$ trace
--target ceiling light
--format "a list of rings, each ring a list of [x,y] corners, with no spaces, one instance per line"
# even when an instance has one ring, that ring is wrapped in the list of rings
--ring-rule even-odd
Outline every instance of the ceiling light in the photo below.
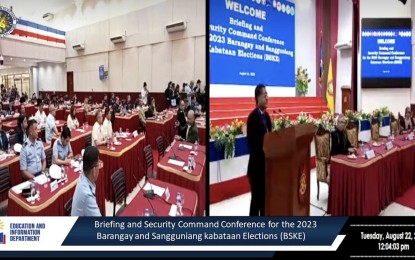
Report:
[[[10,56],[10,60],[13,60],[12,56],[11,58]]]
[[[26,60],[27,59],[22,60],[25,62]]]

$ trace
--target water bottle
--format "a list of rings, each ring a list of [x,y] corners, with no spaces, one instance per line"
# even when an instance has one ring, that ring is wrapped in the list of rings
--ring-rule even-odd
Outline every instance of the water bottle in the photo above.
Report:
[[[121,135],[122,131],[122,128],[120,127],[119,132]]]
[[[192,170],[196,168],[196,163],[194,155],[191,155],[192,169]]]
[[[110,139],[111,138],[107,137],[107,149],[110,149]]]
[[[176,216],[182,216],[182,197],[181,192],[179,192],[177,193],[176,204],[177,207]]]
[[[194,147],[195,153],[196,156],[198,153],[198,142],[196,139]]]
[[[32,181],[30,185],[31,191],[30,190],[31,194],[31,197],[34,197],[36,193],[36,186],[35,181]]]
[[[7,153],[10,154],[11,152],[11,145],[12,144],[8,143],[8,149]]]
[[[150,215],[150,211],[147,207],[145,210],[145,212],[144,216],[149,217]]]
[[[63,165],[61,165],[61,178],[62,180],[65,176],[65,170]],[[63,186],[63,181],[62,184]]]
[[[192,165],[193,167],[191,156],[189,153],[188,162],[188,172],[191,172],[192,170]]]

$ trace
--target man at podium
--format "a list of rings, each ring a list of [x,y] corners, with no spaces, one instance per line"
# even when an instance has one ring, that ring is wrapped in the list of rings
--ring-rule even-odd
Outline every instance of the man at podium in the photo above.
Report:
[[[265,216],[265,155],[263,149],[263,144],[264,136],[266,133],[271,131],[271,120],[269,115],[266,111],[268,104],[268,99],[265,85],[259,84],[255,89],[255,95],[256,107],[249,115],[247,123],[247,137],[250,154],[247,174],[250,182],[251,190],[251,195],[250,216]]]

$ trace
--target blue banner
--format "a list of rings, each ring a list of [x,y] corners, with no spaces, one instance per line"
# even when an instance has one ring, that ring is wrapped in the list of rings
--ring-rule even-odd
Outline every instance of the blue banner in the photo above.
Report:
[[[79,218],[64,241],[63,246],[119,245],[128,246],[147,245],[151,246],[162,245],[213,246],[248,246],[303,245],[331,245],[346,222],[347,218],[294,217],[290,218],[276,217],[251,218],[247,217],[232,217],[220,218],[216,217],[204,218],[172,218],[158,217],[156,218]]]
[[[255,85],[261,82],[269,86],[295,87],[295,4],[284,0],[275,1],[256,0],[210,0],[209,48],[210,68],[210,84],[217,84]]]

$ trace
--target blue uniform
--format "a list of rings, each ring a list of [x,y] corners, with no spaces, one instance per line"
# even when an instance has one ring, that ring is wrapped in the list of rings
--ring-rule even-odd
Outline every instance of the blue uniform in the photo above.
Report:
[[[42,171],[42,161],[46,159],[44,148],[42,141],[37,140],[33,143],[28,139],[24,143],[20,153],[20,167],[21,171],[28,171],[32,174],[36,176],[38,174]]]
[[[70,142],[65,146],[63,146],[60,137],[58,140],[54,142],[53,149],[53,151],[52,164],[56,164],[55,158],[57,156],[59,160],[66,160],[67,156],[72,152],[72,148],[71,147]]]
[[[96,199],[96,187],[95,183],[91,182],[83,173],[81,173],[78,180],[73,197],[72,205],[71,216],[101,216],[101,215]]]

